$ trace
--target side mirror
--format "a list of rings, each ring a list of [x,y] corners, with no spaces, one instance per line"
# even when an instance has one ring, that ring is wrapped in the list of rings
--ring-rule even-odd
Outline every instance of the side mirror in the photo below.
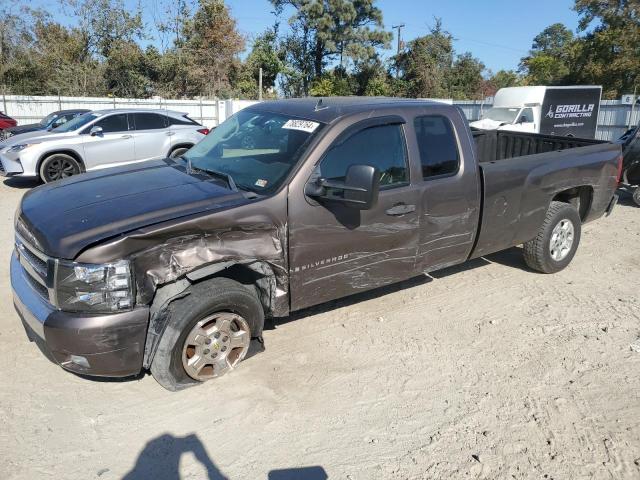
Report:
[[[305,189],[305,194],[313,198],[333,201],[345,204],[345,206],[358,210],[368,210],[374,207],[377,202],[379,190],[380,176],[379,172],[374,167],[367,165],[351,165],[347,171],[344,182],[327,180],[323,178],[319,178],[315,181],[308,183]]]
[[[528,120],[526,116],[521,116],[518,121],[517,123],[519,124],[528,123]]]
[[[102,136],[103,134],[103,128],[99,126],[93,126],[90,130],[90,136]]]

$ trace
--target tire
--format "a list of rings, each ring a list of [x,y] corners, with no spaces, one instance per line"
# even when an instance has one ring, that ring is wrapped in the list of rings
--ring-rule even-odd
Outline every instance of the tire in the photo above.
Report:
[[[567,267],[572,260],[577,250],[580,241],[581,231],[581,219],[575,207],[567,203],[553,201],[549,207],[546,217],[535,238],[524,244],[524,257],[527,264],[531,269],[544,273],[556,273]]]
[[[177,158],[181,156],[190,149],[188,148],[190,147],[178,147],[171,151],[169,155],[169,158]]]
[[[42,162],[39,169],[39,178],[45,183],[49,183],[76,175],[82,172],[82,169],[79,162],[71,156],[66,154],[58,153],[46,157]]]
[[[637,186],[633,193],[633,200],[636,204],[636,205],[640,206],[640,186]]]
[[[200,349],[197,355],[206,365],[201,370],[203,377],[214,378],[218,376],[218,365],[224,363],[228,366],[222,374],[233,368],[246,356],[251,338],[261,335],[264,322],[264,314],[262,305],[258,299],[255,289],[226,278],[216,278],[190,287],[187,296],[175,301],[170,305],[166,329],[160,341],[151,366],[151,373],[158,383],[168,390],[176,391],[203,383],[205,378],[196,379],[189,375],[185,366],[185,358],[192,352],[191,360],[195,359],[195,350]],[[216,337],[219,318],[231,318],[242,319],[248,329],[248,339],[244,351],[240,351],[241,347],[229,348],[224,351],[226,345],[230,345],[233,340],[225,341],[225,335]],[[212,331],[197,347],[189,344],[196,329],[203,332],[206,328]],[[212,357],[219,353],[217,360]],[[232,332],[234,339],[237,332]],[[241,325],[234,320],[236,326]]]

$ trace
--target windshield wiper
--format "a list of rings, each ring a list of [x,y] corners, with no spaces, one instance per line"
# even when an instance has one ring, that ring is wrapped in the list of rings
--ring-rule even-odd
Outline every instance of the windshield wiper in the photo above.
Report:
[[[231,175],[227,173],[218,171],[212,169],[197,167],[193,166],[190,158],[186,158],[183,156],[178,157],[187,160],[187,168],[188,174],[197,171],[206,173],[222,178],[227,182],[230,189],[235,192],[239,192],[239,188]]]

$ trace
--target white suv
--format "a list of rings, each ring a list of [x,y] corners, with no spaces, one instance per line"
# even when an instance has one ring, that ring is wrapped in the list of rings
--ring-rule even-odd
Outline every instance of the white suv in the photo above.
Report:
[[[116,109],[90,112],[80,116],[49,132],[38,131],[13,136],[0,144],[0,176],[38,177],[46,183],[87,171],[164,157],[177,157],[204,138],[209,130],[182,113],[165,110],[135,110]]]

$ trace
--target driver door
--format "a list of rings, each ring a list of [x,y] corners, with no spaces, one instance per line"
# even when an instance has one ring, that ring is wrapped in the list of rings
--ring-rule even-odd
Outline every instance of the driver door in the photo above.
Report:
[[[419,216],[418,211],[419,189],[411,185],[409,164],[403,124],[399,121],[389,124],[387,120],[368,119],[361,127],[351,128],[336,140],[323,156],[312,175],[312,179],[320,177],[334,181],[343,181],[350,165],[371,165],[381,173],[380,191],[377,203],[369,210],[357,210],[339,202],[315,201],[300,192],[290,193],[289,204],[289,266],[292,310],[299,309],[409,278],[414,274],[418,233]]]

